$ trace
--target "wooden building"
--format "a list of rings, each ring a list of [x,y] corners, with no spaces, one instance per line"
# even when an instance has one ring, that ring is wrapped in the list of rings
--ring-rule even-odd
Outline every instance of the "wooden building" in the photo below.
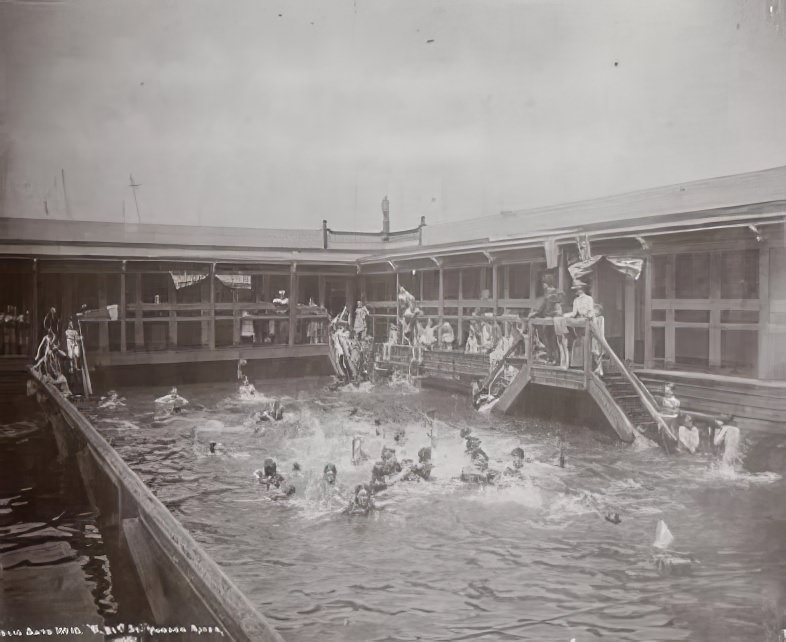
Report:
[[[373,334],[383,342],[389,324],[396,322],[396,292],[401,285],[416,297],[427,318],[452,324],[459,346],[463,346],[472,313],[490,313],[505,324],[528,312],[539,300],[542,272],[551,270],[562,291],[570,292],[569,266],[579,257],[578,242],[588,242],[592,255],[642,260],[643,269],[637,279],[599,265],[590,282],[593,297],[604,306],[608,344],[647,381],[675,380],[682,395],[700,409],[733,410],[763,421],[778,421],[786,401],[786,166],[747,174],[712,179],[587,201],[435,225],[425,225],[401,232],[358,233],[333,231],[328,226],[304,231],[119,224],[66,221],[0,219],[1,276],[7,303],[31,311],[36,344],[44,311],[54,304],[64,319],[84,306],[101,311],[116,304],[118,315],[85,321],[93,364],[114,366],[292,357],[327,357],[326,344],[311,342],[309,298],[326,310],[323,319],[361,297],[372,312]],[[243,315],[251,315],[259,342],[245,344],[241,333]],[[271,302],[282,288],[292,302],[283,318]],[[264,323],[287,328],[264,344]],[[194,285],[178,290],[175,275],[194,277]],[[248,287],[228,287],[230,277],[247,278]]]

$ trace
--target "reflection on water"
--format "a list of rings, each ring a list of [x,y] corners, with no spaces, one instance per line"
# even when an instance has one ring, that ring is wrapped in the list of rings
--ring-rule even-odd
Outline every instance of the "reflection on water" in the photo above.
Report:
[[[260,398],[241,400],[234,385],[182,386],[178,392],[192,402],[186,413],[157,417],[154,401],[161,389],[124,389],[128,408],[95,410],[94,424],[288,640],[562,640],[776,640],[778,627],[786,626],[786,514],[783,440],[747,438],[744,468],[723,470],[706,456],[665,457],[658,449],[622,447],[610,436],[575,427],[478,415],[464,398],[400,385],[360,391],[328,391],[324,380],[271,381],[259,386]],[[340,496],[347,497],[353,485],[366,481],[383,445],[396,446],[398,459],[414,459],[423,445],[433,445],[433,482],[399,484],[379,496],[384,509],[364,518],[342,516],[343,500],[325,501],[320,482],[325,463],[336,464]],[[481,438],[492,468],[504,470],[516,445],[525,451],[524,477],[493,487],[470,486],[456,480],[466,462],[460,429],[467,425]],[[270,456],[299,491],[291,502],[271,502],[254,482],[252,473]],[[275,398],[284,399],[284,420],[256,425],[249,418]],[[667,524],[674,538],[671,552],[660,554],[653,544],[659,519]],[[370,460],[352,465],[352,439],[359,435]],[[558,467],[559,439],[566,445],[566,467]],[[428,429],[425,414],[435,409],[437,421]],[[616,511],[620,524],[603,519]],[[209,454],[210,441],[217,442],[217,454]]]
[[[18,627],[77,626],[91,639],[86,625],[131,621],[137,622],[148,614],[143,599],[132,590],[126,594],[123,586],[113,588],[112,571],[123,573],[123,560],[117,555],[110,531],[101,527],[99,516],[91,509],[73,461],[60,460],[52,432],[33,404],[20,407],[3,406],[0,411],[3,422],[0,426],[0,561],[2,565],[2,594],[0,601],[0,625],[7,630]],[[119,605],[118,594],[126,598]],[[116,565],[110,568],[110,557]]]

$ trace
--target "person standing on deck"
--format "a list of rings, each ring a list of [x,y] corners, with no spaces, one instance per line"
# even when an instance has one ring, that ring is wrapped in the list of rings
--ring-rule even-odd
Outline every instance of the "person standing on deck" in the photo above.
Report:
[[[573,302],[572,311],[564,314],[565,318],[590,319],[595,323],[596,319],[596,307],[593,298],[587,293],[587,284],[580,280],[575,280],[571,287],[574,291],[575,295]],[[595,347],[596,341],[593,341],[593,354],[596,352]],[[582,341],[589,341],[590,337],[583,337]],[[599,373],[596,369],[596,374],[602,374],[602,369]],[[598,331],[602,331],[600,327]]]
[[[559,301],[558,292],[554,285],[552,274],[545,274],[542,281],[544,294],[539,306],[531,311],[528,316],[528,319],[537,318],[553,318],[555,315],[554,305]],[[542,340],[546,348],[548,362],[556,365],[558,356],[556,336],[553,325],[549,325],[541,326],[542,332]]]
[[[356,303],[356,308],[354,314],[353,328],[355,336],[355,338],[362,341],[365,338],[367,330],[367,319],[369,312],[367,308],[363,305],[362,301],[358,300]]]
[[[439,334],[439,342],[441,350],[451,351],[453,348],[453,344],[455,337],[453,329],[450,323],[446,319],[440,327]]]

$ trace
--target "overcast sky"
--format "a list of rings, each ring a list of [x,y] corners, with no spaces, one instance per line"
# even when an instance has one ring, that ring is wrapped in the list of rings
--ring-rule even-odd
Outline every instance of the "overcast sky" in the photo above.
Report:
[[[422,214],[435,223],[786,164],[786,39],[785,0],[442,0],[133,0],[58,2],[0,0],[0,192],[3,215],[135,222],[138,214],[129,180],[133,174],[141,221],[316,229],[325,217],[334,229],[376,230],[381,226],[380,200],[389,195],[393,229],[415,226]]]

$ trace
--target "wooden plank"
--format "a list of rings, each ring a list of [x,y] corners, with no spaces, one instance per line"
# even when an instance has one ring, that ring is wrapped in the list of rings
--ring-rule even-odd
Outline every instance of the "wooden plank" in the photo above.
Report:
[[[222,628],[230,639],[241,641],[283,642],[281,637],[183,527],[127,465],[118,454],[83,416],[49,383],[44,382],[32,368],[29,372],[41,391],[57,406],[59,412],[92,455],[96,466],[120,489],[141,520],[150,536],[146,538],[149,544],[159,547],[162,553],[161,560],[171,560],[172,564],[167,571],[183,579],[177,584],[188,589],[190,594],[168,595],[173,603],[201,605],[196,614],[208,618]],[[189,626],[191,622],[171,623]]]
[[[320,307],[325,308],[326,304],[326,279],[324,275],[318,275],[318,295],[319,303]]]
[[[676,310],[710,310],[714,309],[723,310],[733,310],[756,311],[760,309],[759,299],[720,299],[716,300],[706,299],[652,299],[651,304],[653,309]]]
[[[457,330],[455,334],[457,338],[457,344],[459,348],[464,345],[463,326],[463,270],[459,270],[458,275],[458,303],[457,301],[458,309]]]
[[[127,545],[143,587],[144,592],[156,622],[160,625],[169,622],[173,622],[173,609],[167,596],[160,575],[161,564],[148,542],[150,537],[138,518],[127,518],[122,521],[123,531]]]
[[[495,262],[492,266],[492,297],[493,313],[495,320],[497,315],[498,309],[499,294],[498,271],[498,267]]]
[[[440,266],[438,271],[439,277],[438,303],[438,307],[439,325],[441,326],[444,321],[444,310],[445,308],[444,303],[444,269]]]
[[[32,280],[33,291],[30,324],[31,340],[29,348],[31,357],[34,357],[39,343],[40,320],[39,319],[39,281],[38,260],[33,258],[33,273]]]

